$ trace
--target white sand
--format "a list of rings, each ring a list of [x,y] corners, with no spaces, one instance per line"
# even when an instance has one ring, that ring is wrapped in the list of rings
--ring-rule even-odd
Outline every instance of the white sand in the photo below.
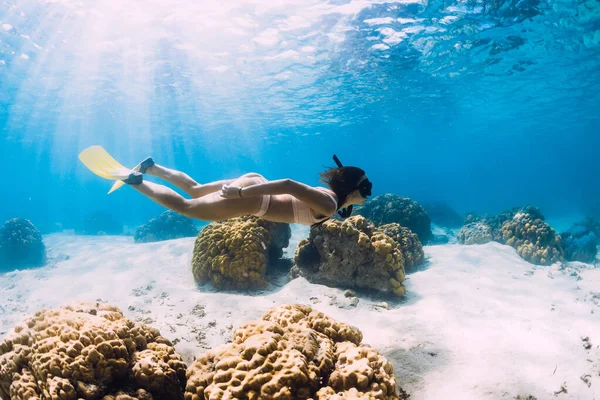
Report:
[[[364,341],[378,349],[393,363],[400,386],[410,394],[412,399],[512,399],[517,395],[534,395],[539,399],[594,399],[600,397],[600,270],[586,264],[572,263],[562,270],[558,264],[552,267],[536,267],[520,259],[512,248],[495,243],[477,246],[443,245],[425,247],[428,264],[406,278],[407,298],[400,302],[388,302],[389,309],[378,306],[378,300],[359,295],[361,301],[354,308],[341,290],[312,284],[301,278],[256,294],[218,293],[214,289],[195,286],[190,267],[194,238],[136,245],[130,237],[89,237],[55,234],[43,237],[55,265],[33,270],[19,271],[0,275],[0,336],[4,335],[17,321],[43,307],[53,307],[75,300],[103,300],[120,307],[129,318],[147,323],[159,329],[163,335],[176,342],[176,349],[190,362],[194,356],[228,341],[232,327],[261,316],[269,307],[284,303],[305,303],[337,319],[357,326],[364,333]],[[306,236],[308,229],[294,229],[293,243]],[[588,336],[593,347],[584,349],[583,336]],[[589,374],[590,388],[580,377]],[[563,384],[567,391],[555,396]]]

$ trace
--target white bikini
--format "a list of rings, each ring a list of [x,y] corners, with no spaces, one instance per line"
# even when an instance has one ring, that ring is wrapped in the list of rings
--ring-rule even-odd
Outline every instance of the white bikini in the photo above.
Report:
[[[262,195],[262,200],[261,205],[259,209],[256,213],[252,214],[258,217],[261,217],[265,215],[267,211],[270,204],[270,201],[271,195]],[[267,179],[261,176],[257,179],[260,179],[260,183],[268,182],[267,181]]]

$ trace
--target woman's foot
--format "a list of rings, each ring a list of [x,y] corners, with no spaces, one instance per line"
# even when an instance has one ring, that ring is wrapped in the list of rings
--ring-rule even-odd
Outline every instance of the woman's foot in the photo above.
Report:
[[[147,173],[148,169],[154,166],[156,164],[155,163],[152,158],[153,157],[149,157],[147,158],[141,162],[140,168],[140,172],[143,174]]]
[[[131,172],[128,178],[121,180],[125,183],[131,185],[138,185],[142,183],[143,181],[143,176],[141,172]]]

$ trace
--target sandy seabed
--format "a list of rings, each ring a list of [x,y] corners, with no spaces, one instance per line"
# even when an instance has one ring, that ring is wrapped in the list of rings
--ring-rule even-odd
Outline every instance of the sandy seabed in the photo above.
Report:
[[[288,282],[278,279],[266,290],[248,293],[219,292],[208,286],[198,288],[192,276],[191,260],[195,237],[155,243],[136,244],[130,236],[77,236],[65,234],[53,234],[44,237],[51,263],[43,268],[0,274],[0,339],[20,320],[42,308],[51,308],[77,300],[89,301],[102,300],[119,307],[128,318],[154,327],[176,344],[176,349],[188,363],[205,351],[227,342],[234,327],[260,317],[270,307],[285,303],[303,303],[358,328],[364,333],[364,341],[378,350],[393,363],[398,384],[414,399],[512,399],[516,396],[534,395],[539,399],[600,399],[600,270],[589,264],[577,263],[540,267],[523,261],[512,248],[497,243],[469,246],[453,244],[425,247],[427,263],[406,278],[407,297],[402,300],[383,300],[359,294],[358,305],[344,295],[345,290],[312,284],[301,278]],[[297,242],[308,234],[308,229],[295,227],[287,255],[292,257]]]

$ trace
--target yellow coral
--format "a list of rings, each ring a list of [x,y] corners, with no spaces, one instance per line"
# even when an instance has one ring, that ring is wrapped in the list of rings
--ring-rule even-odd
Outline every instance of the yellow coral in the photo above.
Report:
[[[263,317],[264,320],[274,322],[280,326],[285,327],[295,324],[299,324],[315,330],[326,335],[336,341],[347,341],[358,344],[362,341],[362,333],[356,328],[343,323],[339,323],[322,313],[314,310],[310,307],[305,305],[282,305],[268,311]]]
[[[254,216],[245,216],[216,223],[212,223],[202,230],[196,240],[193,253],[192,264],[193,273],[196,280],[201,285],[209,282],[216,287],[222,289],[235,289],[264,288],[269,284],[264,278],[269,260],[270,247],[275,231],[279,225]]]
[[[336,343],[336,367],[329,379],[329,384],[337,393],[349,391],[358,397],[366,395],[370,398],[375,399],[386,399],[396,396],[396,383],[393,370],[393,366],[382,356],[375,350],[366,346],[361,346],[348,342]]]
[[[342,221],[330,220],[325,222],[319,227],[312,228],[308,239],[301,240],[296,250],[295,265],[291,272],[296,275],[301,275],[310,281],[339,287],[360,288],[368,288],[403,296],[404,291],[390,285],[389,278],[394,278],[401,285],[404,280],[404,258],[400,244],[384,233],[379,231],[362,216],[354,216]]]
[[[358,329],[333,320],[327,316],[304,305],[283,305],[267,311],[262,320],[246,324],[235,330],[232,342],[208,353],[197,359],[187,372],[188,381],[185,394],[185,400],[222,399],[304,399],[315,398],[324,399],[340,391],[356,398],[375,399],[398,399],[392,366],[375,350],[360,344],[363,336]]]
[[[43,310],[16,326],[0,344],[0,397],[15,399],[43,398],[54,399],[85,399],[100,398],[114,391],[123,392],[114,398],[121,399],[130,398],[125,396],[133,395],[140,399],[150,399],[152,393],[156,396],[177,399],[182,397],[181,393],[185,378],[185,365],[180,356],[176,354],[170,342],[155,329],[126,320],[118,308],[99,303],[77,303],[72,305],[50,310]],[[146,390],[149,396],[142,396]]]
[[[389,223],[391,224],[382,225],[376,229],[388,236],[397,242],[400,246],[400,247],[404,261],[404,269],[410,272],[411,269],[424,262],[424,253],[422,245],[417,235],[408,228],[402,226],[396,223]],[[403,277],[401,281],[405,280]]]
[[[548,265],[563,259],[564,255],[561,237],[544,221],[527,212],[519,212],[514,215],[512,219],[504,222],[501,228],[501,232],[504,243],[515,248],[520,256],[527,261],[537,264]]]

